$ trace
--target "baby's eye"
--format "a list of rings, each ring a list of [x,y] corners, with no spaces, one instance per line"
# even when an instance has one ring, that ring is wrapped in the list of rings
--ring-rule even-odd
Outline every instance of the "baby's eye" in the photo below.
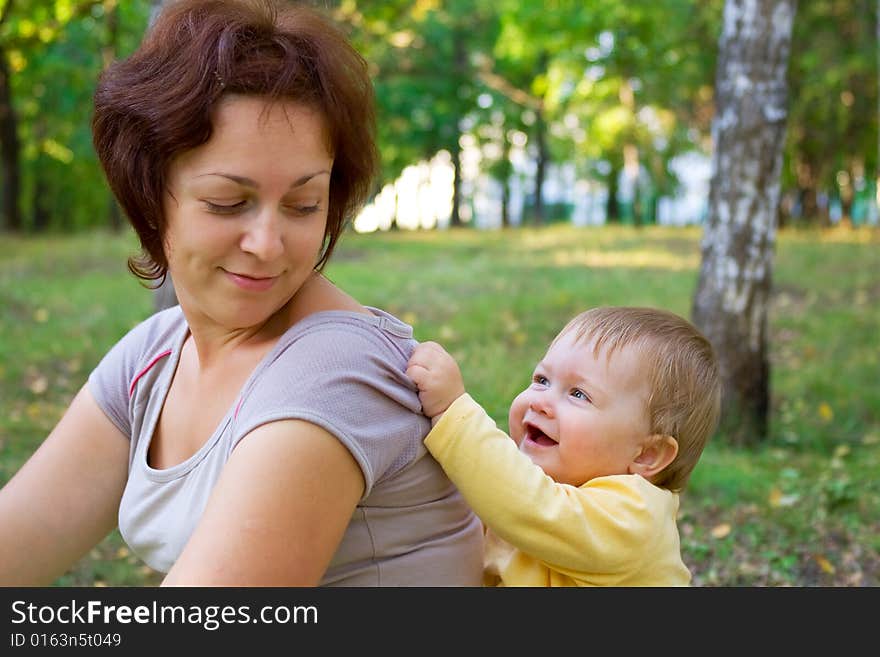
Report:
[[[582,400],[587,402],[591,402],[589,396],[583,391],[576,388],[571,391],[570,395],[577,399]]]
[[[549,383],[548,379],[544,376],[540,374],[535,374],[532,379],[534,383],[544,386],[548,385]]]

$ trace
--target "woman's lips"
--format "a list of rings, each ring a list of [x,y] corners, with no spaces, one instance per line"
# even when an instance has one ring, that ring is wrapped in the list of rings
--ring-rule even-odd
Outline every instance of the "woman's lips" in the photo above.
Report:
[[[258,292],[265,291],[272,287],[278,277],[258,277],[235,273],[224,270],[225,273],[230,280],[241,289]]]

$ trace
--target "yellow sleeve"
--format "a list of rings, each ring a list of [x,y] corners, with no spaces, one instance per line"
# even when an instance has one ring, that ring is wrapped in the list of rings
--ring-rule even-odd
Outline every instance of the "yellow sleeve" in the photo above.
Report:
[[[668,520],[668,509],[658,507],[663,497],[654,498],[651,489],[656,487],[636,475],[597,478],[580,487],[557,483],[532,462],[467,393],[452,404],[426,438],[425,444],[483,522],[497,535],[512,545],[561,572],[576,575],[581,572],[614,572],[638,568],[644,557],[645,542],[654,537],[660,523]]]

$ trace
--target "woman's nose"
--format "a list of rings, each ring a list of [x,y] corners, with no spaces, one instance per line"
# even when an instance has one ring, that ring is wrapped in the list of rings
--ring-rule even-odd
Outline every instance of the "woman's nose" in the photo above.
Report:
[[[276,259],[283,253],[284,246],[281,225],[281,218],[274,212],[267,210],[258,215],[247,227],[242,239],[241,244],[241,249],[256,256],[261,260],[268,261]]]

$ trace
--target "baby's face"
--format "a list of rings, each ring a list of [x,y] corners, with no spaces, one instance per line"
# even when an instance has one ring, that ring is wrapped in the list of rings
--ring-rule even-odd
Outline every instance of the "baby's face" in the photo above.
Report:
[[[628,473],[631,463],[639,454],[650,429],[647,413],[648,383],[640,368],[637,350],[631,347],[616,350],[608,360],[604,349],[595,355],[592,342],[575,342],[575,333],[571,331],[557,340],[534,370],[531,384],[513,400],[509,416],[509,432],[523,452],[557,482],[578,486],[595,477]]]

